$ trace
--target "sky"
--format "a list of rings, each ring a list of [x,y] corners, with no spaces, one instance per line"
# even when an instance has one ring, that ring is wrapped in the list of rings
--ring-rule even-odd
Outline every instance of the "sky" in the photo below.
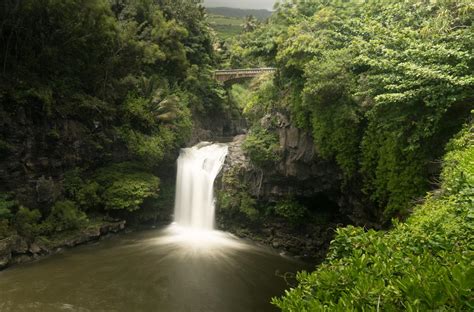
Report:
[[[247,9],[263,9],[272,10],[275,0],[204,0],[204,5],[210,7],[227,7]]]

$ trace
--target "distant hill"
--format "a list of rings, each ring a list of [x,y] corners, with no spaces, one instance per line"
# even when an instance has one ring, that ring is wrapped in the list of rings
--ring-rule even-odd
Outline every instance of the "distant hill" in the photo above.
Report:
[[[206,8],[208,12],[208,13],[227,17],[244,18],[247,16],[252,15],[258,19],[263,20],[269,17],[269,16],[273,13],[269,11],[264,9],[255,10],[253,9],[242,9],[223,7],[210,7]]]
[[[206,7],[226,7],[244,9],[261,9],[272,10],[276,0],[204,0],[203,4]]]

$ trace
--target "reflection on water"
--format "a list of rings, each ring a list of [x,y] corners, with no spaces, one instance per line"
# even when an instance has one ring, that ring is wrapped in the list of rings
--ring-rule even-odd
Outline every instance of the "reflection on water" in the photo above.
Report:
[[[0,311],[187,311],[273,311],[274,309],[269,303],[271,297],[282,294],[288,286],[278,273],[291,272],[302,269],[304,265],[293,260],[278,255],[269,250],[251,245],[222,232],[205,232],[185,230],[175,225],[163,229],[123,235],[91,245],[79,247],[34,263],[23,265],[0,272]]]

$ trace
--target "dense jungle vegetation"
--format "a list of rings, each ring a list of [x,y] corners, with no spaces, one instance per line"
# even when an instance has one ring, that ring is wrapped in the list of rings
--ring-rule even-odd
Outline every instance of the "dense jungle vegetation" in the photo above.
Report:
[[[345,182],[342,189],[358,187],[368,198],[374,214],[381,220],[408,214],[415,198],[422,197],[432,186],[432,179],[440,172],[439,162],[444,152],[444,146],[469,118],[473,97],[473,34],[472,30],[473,6],[469,1],[406,1],[399,3],[388,1],[371,1],[361,4],[356,1],[306,1],[295,5],[290,2],[280,4],[269,21],[254,31],[246,33],[233,43],[227,65],[231,67],[257,66],[261,64],[276,66],[280,71],[276,77],[263,77],[252,85],[247,94],[239,87],[234,88],[245,114],[258,127],[257,121],[265,115],[280,111],[289,112],[296,126],[311,132],[321,157],[335,160],[343,173]]]
[[[198,1],[176,0],[5,0],[0,7],[0,239],[17,233],[30,240],[41,237],[46,239],[95,224],[104,218],[123,218],[144,221],[165,218],[163,208],[172,205],[173,187],[163,181],[169,166],[173,167],[178,149],[189,142],[198,119],[214,116],[237,115],[234,104],[239,107],[250,128],[243,147],[252,164],[263,172],[281,161],[279,137],[261,122],[264,117],[275,123],[277,113],[289,115],[291,124],[310,135],[315,144],[316,157],[334,162],[341,174],[340,193],[356,197],[371,220],[386,231],[350,226],[337,229],[326,260],[313,272],[302,272],[297,275],[298,284],[271,302],[285,311],[473,311],[474,212],[474,30],[474,4],[470,0],[342,1],[331,0],[281,1],[267,21],[257,21],[249,17],[244,21],[242,34],[224,42],[213,35],[205,10]],[[277,74],[263,75],[246,84],[223,86],[213,80],[212,71],[217,68],[240,68],[275,66]],[[259,218],[256,202],[238,180],[234,182],[239,191],[224,198],[230,206],[236,199],[241,213],[253,220]],[[290,200],[274,204],[274,213],[294,224],[306,222],[304,205]]]
[[[313,273],[298,274],[299,286],[272,301],[284,311],[380,311],[471,310],[473,306],[473,242],[474,176],[472,115],[474,95],[473,25],[474,7],[471,1],[309,1],[280,3],[270,19],[254,31],[244,34],[231,45],[227,62],[228,67],[275,66],[279,74],[258,78],[246,89],[239,86],[233,87],[232,93],[253,125],[247,138],[247,151],[255,165],[262,168],[275,162],[278,151],[278,142],[273,133],[262,127],[261,118],[281,112],[290,114],[292,123],[311,133],[320,157],[334,160],[343,174],[342,193],[358,191],[370,213],[382,224],[389,225],[393,219],[393,229],[385,233],[353,227],[340,228],[331,244],[327,260]],[[441,162],[445,164],[443,173],[439,176]],[[294,214],[298,214],[299,206],[294,206]],[[435,187],[441,189],[424,195]],[[406,222],[399,221],[410,215]]]
[[[213,55],[212,42],[203,8],[190,1],[152,0],[136,1],[116,0],[22,1],[6,0],[0,7],[0,52],[1,66],[0,97],[0,156],[3,161],[0,208],[0,237],[7,236],[14,227],[24,236],[51,235],[58,231],[74,229],[87,222],[86,215],[123,213],[135,211],[143,206],[156,207],[156,201],[165,198],[155,168],[167,163],[174,164],[176,152],[191,135],[192,115],[217,113],[223,110],[224,91],[212,78]],[[25,189],[29,179],[17,180],[20,175],[40,180],[32,188]],[[35,163],[39,157],[46,157],[44,165]],[[31,193],[37,193],[38,200],[31,200]],[[56,167],[51,163],[58,158]],[[150,215],[159,213],[151,209]]]

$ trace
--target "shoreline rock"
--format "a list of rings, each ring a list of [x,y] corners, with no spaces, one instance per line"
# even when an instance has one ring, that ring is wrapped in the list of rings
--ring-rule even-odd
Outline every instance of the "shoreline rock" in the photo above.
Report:
[[[61,237],[56,236],[51,238],[37,237],[33,241],[29,242],[23,237],[16,234],[12,236],[0,240],[0,271],[10,266],[28,262],[57,253],[65,249],[70,248],[97,240],[101,237],[112,233],[116,233],[125,229],[126,221],[119,221],[115,222],[107,222],[97,225],[93,225]]]

